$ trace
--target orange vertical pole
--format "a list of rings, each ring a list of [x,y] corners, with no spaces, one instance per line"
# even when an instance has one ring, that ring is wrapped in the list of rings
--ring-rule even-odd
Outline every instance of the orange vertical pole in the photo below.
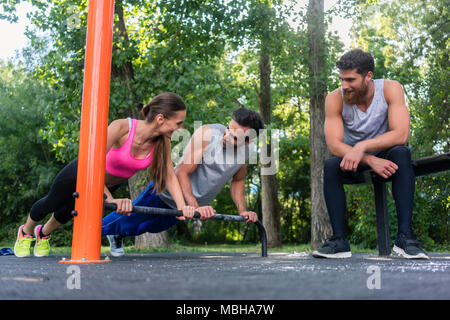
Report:
[[[104,183],[107,134],[112,46],[114,0],[90,0],[89,4],[84,78],[80,135],[76,191],[80,194],[75,201],[75,208],[76,214],[74,221],[71,260],[60,262],[73,263],[107,262],[100,259],[101,241],[101,230],[103,207]]]

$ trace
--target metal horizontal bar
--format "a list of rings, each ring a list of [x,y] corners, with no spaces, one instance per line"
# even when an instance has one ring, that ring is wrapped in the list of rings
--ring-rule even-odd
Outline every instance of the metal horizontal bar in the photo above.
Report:
[[[141,206],[133,206],[132,211],[136,213],[151,214],[171,216],[182,216],[182,210],[159,208]],[[253,224],[258,228],[262,247],[262,256],[267,258],[267,237],[266,232],[264,227],[260,221],[257,221]],[[221,214],[216,214],[209,220],[235,221],[236,222],[246,222],[245,218],[241,216]],[[104,209],[107,210],[115,211],[117,208],[116,204],[110,203],[104,203]],[[193,218],[200,219],[200,214],[196,211]]]

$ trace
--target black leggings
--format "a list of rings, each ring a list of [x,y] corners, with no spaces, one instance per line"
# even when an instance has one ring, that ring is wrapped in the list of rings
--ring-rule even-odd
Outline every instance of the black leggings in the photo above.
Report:
[[[375,156],[389,160],[397,164],[398,169],[392,177],[392,190],[397,212],[398,224],[398,233],[407,233],[411,231],[411,224],[415,185],[415,178],[411,162],[411,154],[409,148],[404,146],[395,146],[387,150],[376,153]],[[345,237],[345,229],[346,199],[343,184],[343,178],[347,176],[351,176],[355,173],[347,171],[342,171],[340,167],[341,158],[333,157],[326,161],[324,169],[324,195],[327,208],[333,230],[334,236]],[[359,172],[369,167],[362,165],[357,168]]]
[[[54,213],[54,217],[59,223],[64,224],[72,219],[72,210],[74,210],[75,200],[73,194],[76,190],[76,181],[77,175],[78,159],[75,159],[64,167],[58,174],[53,182],[48,195],[34,203],[31,209],[30,216],[32,220],[37,222],[43,220],[48,214],[52,212]],[[118,185],[108,189],[112,192],[120,186]]]

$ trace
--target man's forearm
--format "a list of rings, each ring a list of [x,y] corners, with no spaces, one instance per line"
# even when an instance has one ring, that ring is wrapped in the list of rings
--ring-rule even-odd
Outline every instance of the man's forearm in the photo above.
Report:
[[[342,142],[338,141],[332,144],[332,146],[329,146],[329,149],[332,154],[340,158],[345,158],[343,157],[357,145],[353,147]],[[365,164],[370,166],[370,163],[374,156],[368,153],[364,153],[363,157],[361,159],[361,163]]]
[[[392,131],[387,132],[374,138],[359,142],[358,144],[362,145],[364,152],[375,152],[384,150],[400,145],[405,145],[407,142],[407,137],[405,140],[405,135],[400,132]]]
[[[184,198],[187,204],[187,205],[192,206],[196,208],[199,207],[198,203],[192,191],[192,186],[189,179],[188,175],[183,173],[178,173],[177,171],[177,176],[181,187]]]
[[[246,205],[244,193],[245,189],[245,181],[243,180],[239,180],[237,181],[232,181],[230,186],[232,198],[237,208],[239,213],[247,211],[246,210]]]
[[[343,158],[348,151],[352,150],[352,146],[346,144],[340,141],[333,141],[328,143],[328,148],[332,155],[337,156],[335,157]]]

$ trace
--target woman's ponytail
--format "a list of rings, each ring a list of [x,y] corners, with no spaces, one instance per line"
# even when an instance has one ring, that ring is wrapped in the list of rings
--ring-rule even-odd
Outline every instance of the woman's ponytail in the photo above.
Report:
[[[164,191],[166,186],[166,181],[168,169],[167,167],[171,158],[171,146],[169,138],[162,135],[156,138],[155,145],[152,155],[152,162],[149,168],[149,174],[152,181],[153,181],[154,187],[158,194]],[[152,122],[158,114],[162,114],[167,119],[175,115],[175,112],[186,110],[185,104],[182,98],[174,93],[166,92],[167,93],[162,93],[155,97],[151,102],[147,104],[140,110],[147,122]]]

